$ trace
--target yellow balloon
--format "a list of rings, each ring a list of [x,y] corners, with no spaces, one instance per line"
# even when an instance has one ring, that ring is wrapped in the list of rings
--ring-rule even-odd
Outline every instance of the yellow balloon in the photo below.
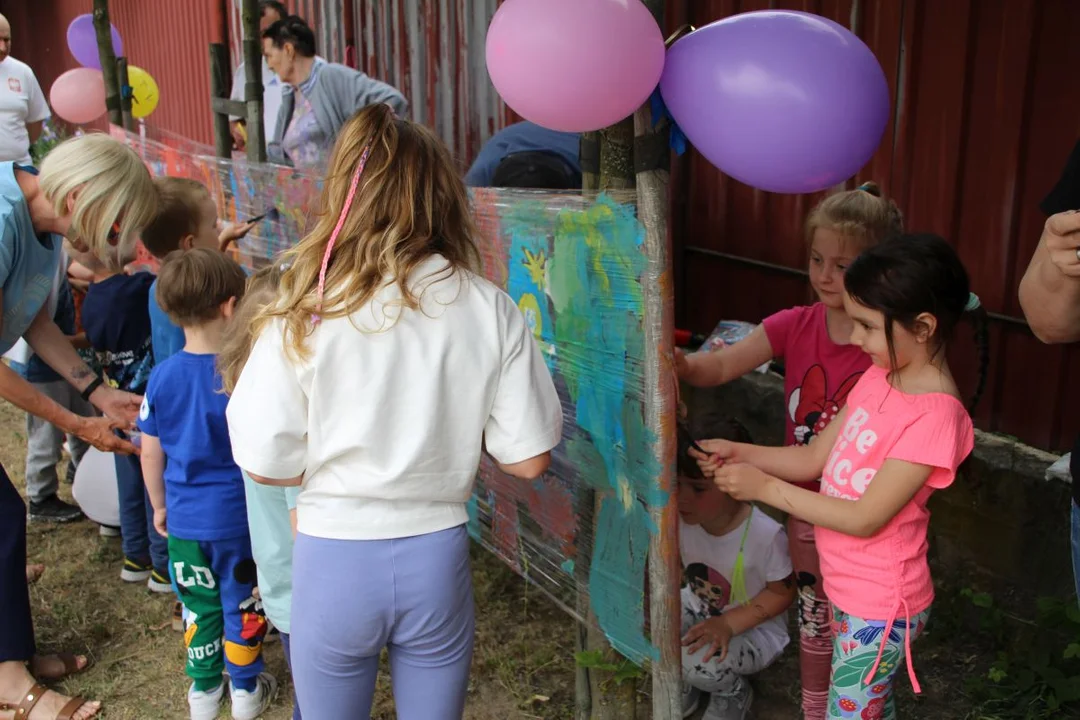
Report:
[[[143,118],[148,116],[156,109],[159,99],[159,89],[153,77],[146,71],[138,67],[129,65],[128,70],[128,80],[132,90],[132,115],[136,118]]]

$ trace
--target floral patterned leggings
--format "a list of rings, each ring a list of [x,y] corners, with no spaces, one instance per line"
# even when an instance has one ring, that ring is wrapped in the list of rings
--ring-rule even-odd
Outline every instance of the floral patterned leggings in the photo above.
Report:
[[[895,674],[905,663],[905,635],[909,629],[909,621],[902,617],[896,619],[886,637],[885,632],[886,621],[862,619],[851,615],[832,605],[833,650],[831,680],[828,704],[828,717],[859,720],[894,720],[897,716],[893,691]],[[929,616],[929,609],[910,617],[910,638],[912,642],[920,635]],[[864,679],[877,660],[880,643],[886,644],[873,681],[867,684]]]

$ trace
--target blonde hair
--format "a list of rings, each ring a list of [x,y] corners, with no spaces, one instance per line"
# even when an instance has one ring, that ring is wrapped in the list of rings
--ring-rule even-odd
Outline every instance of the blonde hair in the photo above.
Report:
[[[233,298],[241,299],[244,294],[246,285],[246,274],[235,261],[216,250],[204,248],[196,248],[187,252],[177,251],[167,257],[160,270],[157,281],[156,298],[161,308],[173,322],[182,327],[197,327],[220,318],[221,305]]]
[[[210,198],[209,190],[202,183],[188,178],[168,177],[159,177],[153,180],[158,196],[157,211],[142,231],[142,241],[147,250],[158,259],[163,258],[180,247],[180,241],[188,235],[193,235],[198,232],[201,208],[199,204]]]
[[[246,290],[226,331],[224,343],[217,357],[217,368],[222,381],[222,389],[225,394],[232,393],[257,338],[252,321],[255,316],[277,298],[279,286],[283,272],[280,265],[275,263],[261,269],[248,279]]]
[[[58,215],[69,215],[68,200],[73,197],[69,237],[78,239],[111,270],[121,269],[124,257],[132,257],[138,234],[154,215],[157,204],[157,194],[148,170],[138,155],[126,145],[104,134],[94,133],[69,139],[57,145],[45,158],[41,166],[39,187]],[[119,221],[119,235],[112,242],[109,238],[113,225]]]
[[[830,229],[847,238],[855,240],[861,245],[860,250],[876,245],[884,240],[903,234],[903,217],[899,208],[892,200],[883,197],[880,188],[874,182],[868,182],[853,190],[836,193],[825,198],[808,215],[806,223],[806,237],[808,244],[813,242],[815,231],[820,228]]]
[[[396,118],[392,109],[381,102],[361,110],[342,126],[332,153],[321,198],[322,214],[313,230],[284,256],[291,267],[282,274],[280,301],[265,308],[253,318],[255,337],[272,318],[284,320],[286,351],[297,361],[306,358],[305,338],[312,332],[314,314],[324,319],[348,317],[374,298],[377,292],[393,283],[401,294],[400,307],[417,310],[420,298],[409,284],[410,274],[435,253],[444,257],[448,264],[435,280],[446,279],[462,269],[478,273],[481,260],[468,195],[448,149],[432,131],[418,123]],[[325,276],[325,297],[321,310],[318,292],[320,273],[329,241],[342,214],[358,164],[367,149],[370,153],[353,200],[331,253]]]

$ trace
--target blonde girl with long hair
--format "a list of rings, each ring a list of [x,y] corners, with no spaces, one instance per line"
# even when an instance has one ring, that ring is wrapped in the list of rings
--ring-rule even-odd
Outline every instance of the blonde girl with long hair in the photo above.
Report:
[[[527,324],[512,299],[478,274],[480,261],[468,197],[449,151],[431,131],[378,104],[361,111],[343,126],[332,156],[322,198],[324,213],[312,231],[287,255],[279,299],[255,316],[252,332],[257,339],[233,391],[228,414],[235,459],[260,484],[302,487],[297,504],[298,533],[294,550],[291,643],[294,677],[302,713],[311,718],[368,717],[382,648],[388,648],[398,718],[405,720],[445,720],[462,717],[472,651],[474,623],[466,510],[483,448],[511,475],[533,479],[545,471],[561,434],[562,413],[551,377]]]
[[[131,149],[106,135],[91,134],[61,142],[45,159],[40,171],[10,162],[0,162],[0,306],[0,354],[8,352],[21,337],[41,359],[106,415],[97,419],[78,416],[41,393],[5,365],[0,364],[0,397],[107,452],[131,453],[135,448],[114,434],[114,428],[131,426],[142,399],[109,387],[83,362],[45,307],[65,239],[78,251],[89,252],[99,260],[114,267],[133,246],[138,232],[155,212],[157,196],[145,165]],[[55,679],[86,668],[88,660],[85,656],[36,655],[26,575],[26,507],[17,490],[0,467],[0,717],[87,719],[99,713],[100,703],[65,697],[42,686],[36,679]]]

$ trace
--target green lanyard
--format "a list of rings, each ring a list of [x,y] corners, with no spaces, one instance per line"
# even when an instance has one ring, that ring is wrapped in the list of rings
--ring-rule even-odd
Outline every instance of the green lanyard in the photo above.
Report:
[[[746,589],[745,568],[745,559],[744,550],[755,507],[751,505],[751,510],[745,522],[741,538],[739,549],[732,573],[731,584],[731,600],[740,605],[748,603],[750,599]]]

